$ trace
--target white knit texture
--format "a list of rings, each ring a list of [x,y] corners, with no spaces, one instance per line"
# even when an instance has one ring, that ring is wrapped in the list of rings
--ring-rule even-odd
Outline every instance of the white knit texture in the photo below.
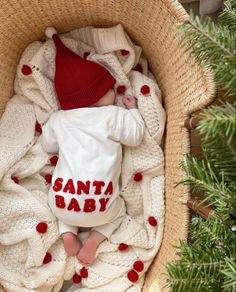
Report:
[[[49,185],[45,180],[44,176],[53,172],[53,168],[49,160],[50,156],[43,150],[39,142],[40,136],[35,130],[35,122],[38,121],[41,125],[45,124],[51,113],[58,110],[53,81],[55,72],[55,47],[53,42],[50,38],[44,43],[36,41],[27,47],[21,57],[17,70],[14,87],[15,95],[8,103],[4,114],[0,122],[0,273],[0,282],[6,291],[13,292],[42,292],[59,291],[63,285],[63,281],[71,279],[75,273],[80,274],[81,265],[75,257],[67,257],[58,234],[57,220],[52,213],[47,203],[47,196]],[[160,146],[165,124],[165,113],[161,104],[160,90],[148,68],[147,62],[141,54],[141,48],[133,44],[121,25],[110,28],[100,29],[89,27],[74,30],[61,36],[62,40],[66,46],[81,56],[86,52],[90,52],[88,59],[99,63],[107,68],[116,78],[115,91],[120,84],[126,86],[126,94],[131,94],[137,97],[139,110],[145,122],[146,127],[144,139],[139,147],[124,147],[121,178],[121,195],[126,203],[127,213],[119,228],[113,233],[109,240],[102,242],[98,248],[94,264],[88,268],[88,277],[82,279],[80,284],[73,285],[68,291],[78,291],[119,292],[126,291],[133,292],[140,291],[144,282],[145,273],[159,249],[162,238],[164,223],[164,159],[162,150]],[[127,278],[127,274],[133,267],[133,263],[138,260],[144,262],[144,271],[138,272],[139,278],[134,284]],[[46,233],[39,233],[36,229],[36,225],[41,222],[48,224]],[[29,66],[32,71],[30,75],[24,75],[21,68],[25,65]],[[47,265],[42,263],[46,253],[51,253],[52,259]],[[136,172],[142,173],[142,180],[137,182],[132,178]],[[158,222],[157,226],[150,225],[148,219],[152,215]],[[143,85],[148,85],[151,92],[144,94],[140,91]],[[120,243],[127,243],[128,247],[124,252],[118,249]],[[132,70],[138,63],[142,65],[143,73]],[[117,94],[116,104],[123,107],[121,100],[123,95]],[[19,185],[14,181],[12,177],[19,178]],[[122,55],[121,50],[127,50],[128,54]]]

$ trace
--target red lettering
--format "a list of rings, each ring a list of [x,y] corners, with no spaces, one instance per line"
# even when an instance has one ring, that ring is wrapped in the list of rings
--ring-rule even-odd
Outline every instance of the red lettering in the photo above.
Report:
[[[57,192],[61,190],[62,188],[62,186],[63,178],[58,177],[54,182],[53,189],[56,193]]]
[[[85,194],[89,194],[90,186],[90,181],[86,181],[86,184],[85,184],[81,181],[77,181],[77,194],[79,194],[79,196],[82,192],[82,190]]]
[[[77,211],[75,212],[81,211],[80,207],[76,199],[74,198],[72,198],[69,205],[67,209],[70,210]]]
[[[60,195],[55,195],[56,205],[59,209],[60,208],[64,209],[65,207],[64,197]]]
[[[93,184],[94,187],[95,185],[95,190],[94,194],[96,195],[100,195],[101,193],[101,188],[105,185],[104,181],[94,181]]]
[[[95,200],[93,199],[85,199],[85,201],[83,211],[86,212],[93,212],[96,208],[95,204]]]
[[[73,181],[72,179],[68,179],[68,180],[63,190],[63,192],[67,193],[65,192],[69,191],[69,193],[74,194],[75,194],[75,190],[74,186]]]
[[[110,181],[107,187],[107,189],[106,189],[104,194],[110,194],[110,196],[113,192],[113,186],[112,181]]]
[[[101,206],[99,211],[102,212],[106,210],[106,206],[109,200],[109,198],[101,198],[100,200],[99,198],[99,203],[100,201]]]

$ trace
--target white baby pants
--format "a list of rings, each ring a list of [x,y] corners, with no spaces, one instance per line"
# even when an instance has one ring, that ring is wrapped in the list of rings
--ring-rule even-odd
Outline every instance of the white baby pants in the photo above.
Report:
[[[115,218],[112,222],[107,223],[103,225],[87,228],[75,226],[68,225],[59,220],[58,219],[59,233],[61,236],[63,233],[70,232],[74,233],[76,236],[78,233],[78,231],[87,230],[95,230],[99,232],[104,235],[108,239],[114,231],[114,230],[118,228],[124,218],[124,212],[121,216],[119,213],[119,217]]]

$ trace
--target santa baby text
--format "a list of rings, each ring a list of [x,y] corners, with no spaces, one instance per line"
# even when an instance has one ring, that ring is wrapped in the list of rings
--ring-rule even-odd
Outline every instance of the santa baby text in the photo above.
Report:
[[[79,180],[75,182],[71,179],[65,180],[59,176],[54,182],[53,186],[53,190],[57,193],[61,191],[64,193],[69,193],[76,196],[71,198],[68,204],[66,204],[64,196],[59,194],[55,194],[55,202],[57,207],[63,209],[67,209],[68,211],[83,212],[95,212],[93,211],[105,212],[107,204],[110,198],[108,197],[104,198],[104,196],[98,200],[91,198],[86,198],[82,201],[79,197],[79,203],[76,197],[77,196],[93,194],[96,196],[103,195],[110,196],[113,192],[113,186],[112,182],[106,183],[103,181],[98,181],[96,180],[92,182],[88,180],[85,182]]]

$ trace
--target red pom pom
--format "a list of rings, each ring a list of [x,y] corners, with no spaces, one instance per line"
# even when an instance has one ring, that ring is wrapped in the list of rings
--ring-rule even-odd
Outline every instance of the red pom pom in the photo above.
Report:
[[[139,261],[135,261],[133,265],[134,271],[135,269],[138,273],[139,272],[143,271],[144,267],[144,265],[142,261],[138,260]]]
[[[118,249],[121,251],[125,251],[128,247],[128,245],[124,243],[120,243]]]
[[[138,64],[132,69],[138,71],[141,73],[143,72],[143,69],[141,65],[139,64]]]
[[[14,176],[13,178],[12,176],[12,180],[17,184],[19,184],[19,180],[18,177]]]
[[[83,59],[87,59],[87,58],[90,54],[89,50],[88,52],[87,50],[85,53],[84,51],[83,58]]]
[[[48,252],[47,252],[43,260],[43,264],[47,264],[47,263],[51,262],[52,258],[52,255]]]
[[[127,275],[128,279],[133,283],[137,281],[139,278],[139,277],[136,271],[132,270],[130,270]]]
[[[46,174],[45,177],[46,182],[49,184],[51,184],[52,180],[52,175],[50,174]]]
[[[151,216],[148,218],[149,225],[150,224],[152,226],[157,226],[157,221],[155,217]]]
[[[121,50],[120,51],[122,56],[125,56],[129,54],[129,51],[123,49]]]
[[[140,90],[143,95],[148,94],[150,91],[150,89],[148,85],[143,85]]]
[[[23,65],[21,69],[21,71],[23,75],[29,75],[33,72],[32,71],[31,67],[27,65]]]
[[[123,85],[121,85],[117,87],[117,91],[119,94],[123,94],[126,90],[126,87]]]
[[[134,174],[133,180],[137,182],[141,181],[143,176],[142,177],[142,173],[140,172],[138,172]]]
[[[73,283],[77,284],[81,282],[81,276],[76,273],[75,273],[72,278]]]
[[[58,156],[55,155],[51,157],[50,160],[51,165],[56,166],[58,160]]]
[[[87,278],[88,276],[88,270],[84,267],[80,270],[80,274],[82,278]]]
[[[42,132],[42,128],[40,124],[39,125],[38,120],[35,125],[35,131],[41,134]]]
[[[46,233],[47,229],[48,228],[47,223],[43,222],[41,222],[37,224],[36,229],[39,233]]]

